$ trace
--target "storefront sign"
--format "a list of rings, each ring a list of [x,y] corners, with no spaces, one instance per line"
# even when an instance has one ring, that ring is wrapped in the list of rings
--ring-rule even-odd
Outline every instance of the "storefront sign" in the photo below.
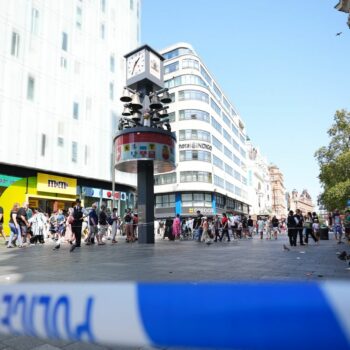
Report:
[[[17,177],[4,175],[0,174],[0,187],[8,187],[13,183],[21,179],[22,178]]]
[[[63,177],[52,175],[41,173],[37,173],[37,191],[45,192],[56,193],[71,195],[76,195],[77,191],[77,179]]]
[[[101,197],[102,189],[96,188],[86,187],[82,187],[82,195],[89,197],[98,198],[100,198]]]
[[[212,146],[208,144],[204,143],[194,142],[190,143],[179,144],[179,149],[191,149],[198,148],[211,151],[212,150]]]
[[[29,207],[32,208],[38,208],[39,206],[39,200],[37,199],[29,199]]]
[[[184,214],[197,215],[197,211],[200,211],[202,215],[214,215],[214,212],[212,208],[206,207],[199,207],[195,208],[191,207],[183,207],[182,209],[182,213]]]
[[[118,192],[117,190],[114,194],[114,199],[118,200],[119,199],[123,201],[126,201],[126,193],[124,192]],[[102,193],[102,198],[107,199],[112,199],[112,191],[110,190],[103,190]]]

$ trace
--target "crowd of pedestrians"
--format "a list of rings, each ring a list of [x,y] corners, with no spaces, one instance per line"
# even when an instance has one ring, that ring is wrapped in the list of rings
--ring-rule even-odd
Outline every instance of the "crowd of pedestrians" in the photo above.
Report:
[[[127,243],[137,241],[138,223],[138,217],[137,213],[133,213],[131,209],[126,209],[123,217],[118,216],[116,207],[110,213],[103,203],[98,211],[97,204],[93,204],[90,209],[86,209],[81,206],[81,201],[77,199],[74,206],[65,211],[60,209],[49,214],[44,212],[41,208],[30,209],[26,201],[21,207],[18,202],[14,204],[9,214],[9,224],[10,234],[8,238],[5,236],[3,228],[4,216],[3,210],[0,206],[0,234],[6,242],[8,248],[21,248],[38,244],[44,244],[48,241],[55,242],[54,250],[58,250],[61,244],[65,242],[71,245],[70,249],[71,253],[74,249],[81,247],[82,241],[87,245],[105,245],[109,239],[113,245],[117,243],[117,235],[124,236]]]
[[[230,217],[225,213],[209,217],[203,215],[198,211],[196,217],[189,217],[181,220],[179,214],[172,220],[159,221],[156,225],[156,233],[164,239],[167,237],[171,240],[178,240],[192,239],[199,242],[205,242],[208,244],[225,241],[229,242],[236,239],[250,239],[257,235],[260,239],[273,240],[277,240],[280,234],[288,234],[290,246],[303,245],[309,245],[310,236],[315,244],[319,244],[320,238],[320,224],[318,215],[314,212],[310,212],[303,214],[299,208],[296,212],[290,211],[286,219],[279,219],[275,216],[260,216],[254,221],[251,216],[239,215],[234,215]],[[339,210],[335,210],[332,214],[329,214],[327,225],[334,235],[339,244],[342,243],[343,231],[346,238],[350,242],[350,210],[346,210],[345,215],[340,215]]]
[[[74,206],[65,211],[60,209],[49,215],[38,208],[30,209],[26,201],[22,206],[15,202],[9,214],[9,224],[10,234],[8,238],[4,235],[4,212],[0,206],[0,235],[7,243],[8,248],[22,247],[39,244],[43,244],[49,240],[56,242],[54,250],[58,250],[63,242],[71,244],[70,251],[80,247],[83,241],[88,246],[96,244],[103,247],[109,239],[113,245],[118,243],[117,236],[124,236],[125,242],[130,243],[138,240],[138,215],[127,208],[123,216],[118,216],[118,210],[114,207],[111,213],[103,203],[98,210],[97,204],[93,204],[91,208],[86,209],[81,206],[81,201],[77,199]],[[311,237],[315,244],[319,244],[320,238],[320,225],[319,218],[315,212],[303,214],[298,208],[295,213],[290,211],[286,219],[279,219],[275,216],[259,216],[254,221],[251,216],[237,215],[229,216],[225,213],[213,216],[205,216],[198,210],[195,217],[181,218],[178,213],[174,219],[161,220],[155,221],[155,235],[163,239],[167,237],[171,240],[182,240],[189,239],[209,244],[240,239],[251,239],[256,235],[259,239],[276,240],[280,234],[288,234],[290,246],[307,245]],[[350,240],[350,209],[342,215],[336,210],[328,215],[327,223],[340,245],[345,232],[346,240]]]

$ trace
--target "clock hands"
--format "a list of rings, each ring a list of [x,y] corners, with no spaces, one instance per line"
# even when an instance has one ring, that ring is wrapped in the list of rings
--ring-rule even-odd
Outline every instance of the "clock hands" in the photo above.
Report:
[[[139,58],[135,61],[132,71],[131,75],[132,74],[133,76],[134,72],[134,71],[138,62],[140,59],[140,57],[137,57]]]

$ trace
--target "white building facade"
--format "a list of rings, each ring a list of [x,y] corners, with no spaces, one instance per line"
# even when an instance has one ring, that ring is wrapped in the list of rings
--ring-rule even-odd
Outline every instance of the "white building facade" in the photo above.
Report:
[[[9,205],[3,195],[12,184],[21,179],[27,184],[23,196],[17,193],[13,201],[30,200],[34,204],[52,205],[53,197],[61,198],[53,206],[66,207],[65,198],[72,200],[74,189],[78,195],[95,198],[107,191],[110,198],[112,155],[112,137],[117,129],[118,117],[122,107],[119,97],[125,82],[125,54],[139,45],[140,19],[140,0],[12,0],[0,2],[0,165],[0,203],[5,207]],[[118,199],[125,200],[127,191],[136,184],[136,179],[127,174],[118,173],[116,183],[131,185],[119,187]],[[48,174],[51,180],[68,185],[56,186],[56,192],[51,188],[40,187],[37,173]],[[70,192],[64,191],[70,186]],[[45,203],[39,200],[46,199]]]
[[[270,215],[272,212],[272,202],[271,187],[269,169],[269,164],[266,158],[261,154],[260,150],[256,147],[249,141],[247,142],[248,154],[248,160],[247,164],[248,168],[248,189],[249,199],[251,204],[251,208],[250,213],[255,216],[262,215]]]
[[[249,210],[247,183],[247,164],[246,137],[244,124],[233,105],[229,101],[201,59],[190,44],[180,43],[167,48],[161,51],[166,60],[164,64],[164,80],[173,100],[169,108],[169,118],[171,122],[172,131],[176,133],[177,139],[176,153],[177,165],[176,171],[170,173],[155,175],[156,217],[171,217],[178,213],[183,216],[193,216],[199,209],[203,215],[213,215],[225,212],[231,214],[235,213],[248,214]]]

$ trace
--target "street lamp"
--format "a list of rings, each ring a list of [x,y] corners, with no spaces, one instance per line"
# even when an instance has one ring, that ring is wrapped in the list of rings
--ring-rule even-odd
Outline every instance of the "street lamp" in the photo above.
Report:
[[[146,44],[124,56],[126,60],[127,79],[123,94],[120,99],[124,104],[122,115],[118,127],[118,132],[114,139],[115,156],[114,160],[116,169],[131,173],[137,173],[137,183],[138,213],[139,220],[138,229],[138,243],[154,243],[154,172],[161,173],[175,170],[175,148],[176,138],[174,133],[172,133],[166,104],[170,103],[171,99],[167,88],[164,88],[163,75],[163,57]]]

